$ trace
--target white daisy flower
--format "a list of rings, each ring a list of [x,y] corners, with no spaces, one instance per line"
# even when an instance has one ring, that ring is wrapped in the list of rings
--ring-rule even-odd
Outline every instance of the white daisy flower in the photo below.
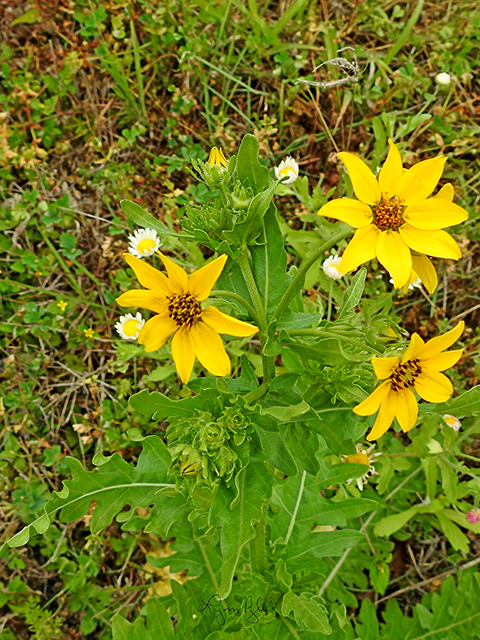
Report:
[[[128,238],[130,242],[129,251],[132,255],[138,258],[142,258],[150,256],[157,252],[161,244],[156,231],[155,230],[146,228],[135,231],[133,235],[129,235]]]
[[[443,419],[447,424],[449,426],[457,432],[459,432],[461,427],[461,423],[459,419],[449,414],[445,414],[444,416],[443,414]]]
[[[344,276],[345,274],[339,271],[338,266],[341,261],[341,257],[337,255],[328,257],[323,263],[322,266],[323,270],[326,275],[334,280],[336,280]]]
[[[136,340],[145,322],[140,312],[137,312],[135,316],[129,313],[120,317],[118,322],[115,324],[115,328],[120,336],[124,339],[129,340]]]
[[[299,172],[299,165],[291,156],[287,156],[287,158],[280,163],[275,169],[275,174],[277,179],[280,179],[288,175],[288,179],[283,181],[282,184],[289,184],[294,182],[298,178]]]
[[[411,282],[408,286],[408,290],[412,290],[415,288],[421,288],[422,284],[422,282],[420,278],[417,278],[417,279]],[[393,286],[394,282],[393,278],[390,278],[389,281]]]
[[[354,455],[342,456],[342,462],[368,465],[369,467],[365,474],[355,479],[348,479],[346,484],[349,484],[355,480],[359,490],[363,492],[363,486],[368,483],[369,478],[373,477],[377,472],[371,460],[382,454],[379,452],[371,453],[376,444],[372,445],[366,450],[362,449],[362,445],[358,443],[356,447],[357,451]]]
[[[451,77],[449,73],[443,72],[436,75],[435,80],[436,83],[443,86],[448,86],[451,82]]]

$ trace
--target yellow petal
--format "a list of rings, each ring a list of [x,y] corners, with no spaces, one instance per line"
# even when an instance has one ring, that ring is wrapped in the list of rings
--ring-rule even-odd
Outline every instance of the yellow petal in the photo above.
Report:
[[[464,331],[465,325],[465,321],[460,321],[455,327],[443,335],[430,339],[416,357],[420,358],[422,360],[427,360],[447,349],[457,341]],[[428,362],[424,364],[428,365]]]
[[[141,285],[149,289],[158,291],[166,296],[171,295],[172,291],[166,276],[158,270],[141,260],[128,253],[122,255],[133,270]]]
[[[178,328],[176,323],[166,314],[159,314],[148,320],[142,328],[138,337],[138,343],[144,345],[146,352],[151,352],[159,349]]]
[[[429,358],[426,362],[426,366],[421,368],[426,371],[442,371],[447,369],[453,366],[458,362],[462,355],[464,350],[460,348],[459,350],[449,351],[438,354]]]
[[[358,405],[352,409],[355,414],[363,416],[371,415],[376,412],[381,404],[385,399],[390,390],[390,382],[386,381],[381,384],[365,399]]]
[[[444,374],[438,372],[430,371],[427,373],[422,373],[414,380],[414,387],[420,397],[429,402],[440,403],[449,399],[453,392],[453,386],[451,382]]]
[[[212,289],[223,269],[228,258],[229,257],[225,254],[218,258],[191,274],[189,280],[189,292],[199,301],[203,301],[209,296]]]
[[[217,332],[202,322],[197,322],[192,326],[191,333],[195,346],[196,355],[201,364],[211,373],[218,376],[225,376],[229,375],[231,368],[230,360],[224,348],[222,340]]]
[[[168,302],[166,296],[151,290],[130,290],[120,295],[116,300],[118,305],[124,307],[138,307],[151,310],[156,312],[161,313],[166,311]]]
[[[342,273],[347,273],[353,270],[363,263],[372,259],[376,256],[376,246],[377,240],[381,232],[373,225],[368,226],[357,230],[344,252],[340,263],[337,269]]]
[[[395,288],[400,288],[407,282],[412,270],[411,252],[400,235],[394,231],[383,231],[379,236],[376,247],[376,252],[378,260],[387,270],[392,276]]]
[[[400,362],[400,359],[395,356],[393,357],[389,357],[383,358],[373,357],[371,361],[377,379],[382,380],[389,377],[393,372]]]
[[[381,198],[381,192],[377,181],[370,169],[363,160],[353,154],[346,152],[338,153],[338,158],[342,161],[346,168],[350,178],[356,197],[363,202],[371,205],[379,203]]]
[[[178,265],[166,256],[160,253],[160,257],[167,271],[170,287],[175,293],[179,294],[188,293],[188,276],[184,269]]]
[[[446,184],[442,186],[438,193],[433,196],[434,198],[438,198],[450,201],[450,202],[453,201],[454,195],[454,190],[453,186],[449,183],[446,183]]]
[[[425,347],[425,343],[421,337],[415,332],[411,337],[409,345],[407,349],[401,358],[401,362],[403,363],[411,359],[414,359],[418,357],[418,353]]]
[[[375,440],[382,436],[388,429],[392,423],[396,412],[397,397],[395,392],[391,391],[386,397],[381,406],[375,422],[371,431],[366,438],[369,441]]]
[[[390,147],[388,155],[384,164],[379,173],[378,180],[381,192],[384,199],[388,200],[396,194],[397,185],[404,172],[402,164],[402,160],[398,149],[390,138],[388,141]]]
[[[441,177],[446,159],[442,156],[417,163],[403,174],[398,183],[396,196],[406,204],[410,204],[426,198],[431,194]]]
[[[457,259],[461,258],[461,252],[459,247],[453,238],[446,232],[442,230],[428,231],[424,230],[420,230],[409,225],[403,225],[399,230],[400,235],[408,246],[415,251],[419,253],[444,258]]]
[[[173,338],[171,347],[172,351],[172,355],[180,378],[184,384],[188,383],[191,375],[195,359],[195,345],[191,334],[191,330],[184,326],[183,325],[175,334]]]
[[[431,199],[419,201],[412,205],[407,206],[404,213],[404,217],[407,222],[416,228],[427,230],[434,230],[461,223],[468,218],[468,212],[461,207],[447,200],[439,198],[429,198]]]
[[[404,432],[407,432],[414,427],[418,416],[418,404],[415,395],[410,389],[406,389],[397,393],[397,400],[395,416],[401,427]]]
[[[252,335],[258,331],[258,327],[241,321],[221,312],[213,306],[210,306],[202,312],[202,319],[205,324],[218,333],[227,334],[233,336],[246,337]]]
[[[319,210],[318,215],[330,217],[343,221],[355,228],[361,228],[366,226],[372,222],[372,210],[368,205],[358,200],[354,200],[349,198],[342,198],[328,202]]]
[[[428,257],[424,255],[412,254],[412,264],[413,268],[420,278],[429,293],[433,293],[437,287],[438,281],[437,275],[434,266]]]

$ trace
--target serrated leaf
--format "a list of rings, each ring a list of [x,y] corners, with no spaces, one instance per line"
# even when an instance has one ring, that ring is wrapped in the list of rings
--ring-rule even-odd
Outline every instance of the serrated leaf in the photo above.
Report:
[[[328,621],[328,617],[322,599],[307,593],[302,593],[298,595],[291,591],[283,596],[281,614],[288,617],[292,611],[295,620],[302,628],[328,635],[332,630]]]
[[[129,398],[129,402],[130,406],[139,412],[156,420],[160,420],[168,416],[193,417],[197,410],[205,410],[204,403],[200,395],[196,396],[192,396],[178,400],[172,400],[160,392],[149,392],[146,388]]]
[[[6,543],[10,546],[20,546],[27,543],[30,536],[39,528],[43,533],[46,529],[47,520],[51,521],[54,514],[60,511],[60,521],[71,522],[78,520],[90,510],[93,500],[96,504],[92,517],[90,527],[93,533],[109,525],[114,517],[129,503],[132,508],[152,506],[152,520],[157,516],[157,508],[161,513],[163,505],[167,504],[172,498],[160,492],[167,487],[173,493],[176,486],[167,480],[167,474],[170,463],[170,456],[162,440],[156,436],[148,436],[143,441],[143,449],[135,466],[123,460],[118,453],[113,454],[102,466],[92,471],[85,471],[79,461],[70,457],[65,458],[73,477],[64,481],[64,489],[60,492],[54,492],[51,500],[46,504],[45,513]],[[184,517],[185,512],[178,516]],[[163,531],[164,536],[169,532]]]
[[[480,415],[480,385],[477,385],[459,396],[448,401],[447,402],[435,405],[430,405],[431,411],[443,415],[446,413],[453,415],[458,418],[471,417]]]

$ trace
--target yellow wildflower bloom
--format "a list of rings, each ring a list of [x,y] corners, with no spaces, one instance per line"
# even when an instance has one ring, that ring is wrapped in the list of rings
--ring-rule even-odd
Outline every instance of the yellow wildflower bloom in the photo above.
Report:
[[[68,305],[67,301],[61,300],[57,302],[57,306],[59,307],[62,312],[64,312]]]
[[[93,329],[89,328],[90,329],[84,329],[83,332],[86,338],[89,339],[93,338],[95,333]]]
[[[396,356],[383,358],[374,357],[371,362],[378,380],[384,380],[373,393],[353,409],[354,413],[363,416],[371,415],[379,411],[372,430],[366,438],[371,441],[382,436],[396,418],[403,431],[407,432],[415,426],[418,414],[418,405],[413,389],[422,398],[428,402],[440,403],[446,401],[453,392],[453,386],[449,379],[440,372],[455,365],[463,354],[463,349],[441,353],[455,342],[464,331],[465,324],[462,320],[456,327],[445,334],[434,338],[425,343],[417,333],[413,333],[409,346],[401,358]]]
[[[423,270],[418,264],[413,266],[411,250],[416,254],[455,259],[461,258],[461,250],[451,236],[441,229],[468,219],[468,213],[446,197],[448,191],[453,196],[453,190],[450,184],[443,196],[429,197],[442,175],[445,160],[443,156],[419,162],[408,170],[403,169],[400,153],[394,143],[389,139],[390,151],[377,179],[362,160],[351,153],[343,152],[337,155],[347,168],[357,199],[343,198],[330,201],[321,208],[318,214],[342,220],[357,229],[343,255],[339,269],[344,273],[350,272],[363,263],[376,257],[392,276],[395,288],[402,288],[409,280],[413,268],[430,291],[427,283],[417,269]],[[424,275],[431,280],[433,275],[428,276],[426,266]]]
[[[225,350],[219,334],[246,337],[252,335],[259,330],[256,326],[240,321],[221,312],[212,306],[202,309],[201,302],[207,299],[229,256],[223,255],[188,276],[184,269],[165,256],[159,253],[161,259],[169,277],[158,270],[129,254],[123,254],[126,260],[135,273],[140,283],[147,290],[131,290],[121,295],[116,301],[120,306],[127,307],[138,306],[153,311],[157,314],[149,319],[142,328],[137,341],[145,347],[145,351],[150,352],[157,350],[173,335],[172,344],[172,356],[182,382],[187,383],[190,377],[196,356],[205,368],[214,375],[223,376],[229,375],[231,368],[230,360]]]
[[[215,165],[227,168],[227,162],[222,149],[218,149],[217,147],[213,147],[210,152],[209,159],[208,157],[208,162],[212,168]]]

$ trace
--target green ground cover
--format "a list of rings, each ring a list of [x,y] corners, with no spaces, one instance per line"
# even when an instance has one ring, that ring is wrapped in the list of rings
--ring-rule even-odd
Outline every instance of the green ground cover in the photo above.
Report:
[[[178,400],[191,394],[178,377],[167,347],[146,356],[142,346],[120,340],[113,326],[122,312],[114,300],[137,284],[122,257],[135,226],[119,205],[121,199],[135,201],[176,232],[190,205],[207,203],[210,191],[190,173],[192,160],[205,161],[212,146],[222,147],[227,158],[237,153],[242,136],[252,132],[260,142],[260,158],[270,171],[289,154],[298,160],[302,178],[278,198],[291,266],[298,264],[343,226],[325,218],[320,227],[315,212],[330,198],[352,193],[335,153],[349,150],[377,168],[386,158],[389,137],[399,146],[405,166],[442,153],[448,158],[442,181],[454,184],[456,201],[470,213],[468,221],[451,230],[464,255],[458,262],[436,260],[440,284],[432,295],[417,289],[407,294],[393,290],[383,269],[374,263],[367,275],[362,319],[389,318],[396,331],[431,338],[465,320],[464,355],[449,375],[458,394],[477,386],[480,373],[480,227],[479,222],[480,166],[478,144],[480,129],[480,13],[476,2],[305,1],[171,0],[161,1],[36,0],[31,2],[1,1],[0,78],[0,270],[1,317],[0,322],[0,542],[4,542],[41,516],[48,499],[72,473],[64,458],[71,455],[90,471],[115,451],[129,464],[138,462],[143,447],[126,432],[136,427],[143,437],[164,432],[166,427],[127,402],[130,395],[145,388]],[[480,524],[465,525],[465,510],[479,506],[480,412],[474,408],[463,420],[459,434],[425,414],[414,435],[405,441],[391,433],[378,447],[377,473],[360,493],[352,484],[349,496],[383,502],[377,520],[355,515],[355,527],[370,534],[346,554],[321,557],[313,575],[303,575],[306,592],[319,585],[331,617],[334,639],[478,638],[478,564]],[[173,638],[173,627],[195,604],[194,555],[188,540],[172,533],[182,559],[165,564],[173,542],[143,530],[146,508],[141,507],[127,530],[118,520],[91,534],[92,510],[74,524],[55,520],[43,535],[34,535],[26,546],[4,550],[0,558],[0,636],[1,640],[62,638],[119,639],[134,633],[127,622],[112,622],[115,613],[131,622],[147,614],[147,631],[137,622],[138,638]],[[298,602],[285,603],[283,636],[245,624],[228,632],[207,629],[210,638],[321,638],[296,630]],[[345,288],[314,267],[305,281],[305,298],[323,305],[334,318]],[[162,249],[189,270],[200,268],[213,252],[181,237],[165,236]],[[340,377],[333,366],[323,370],[325,388],[340,395],[358,379]],[[260,375],[262,355],[255,343],[247,355],[252,369]],[[239,375],[241,350],[236,341],[229,348],[235,374]],[[173,624],[165,620],[154,596],[166,596]],[[439,499],[446,515],[416,504]],[[436,437],[443,454],[428,458],[431,439]],[[346,72],[337,64],[317,65],[339,57],[350,62]],[[334,481],[321,488],[327,498],[337,495]],[[435,81],[439,72],[451,75],[448,85]],[[330,84],[323,87],[296,82],[300,79]],[[290,580],[278,566],[279,580]]]

